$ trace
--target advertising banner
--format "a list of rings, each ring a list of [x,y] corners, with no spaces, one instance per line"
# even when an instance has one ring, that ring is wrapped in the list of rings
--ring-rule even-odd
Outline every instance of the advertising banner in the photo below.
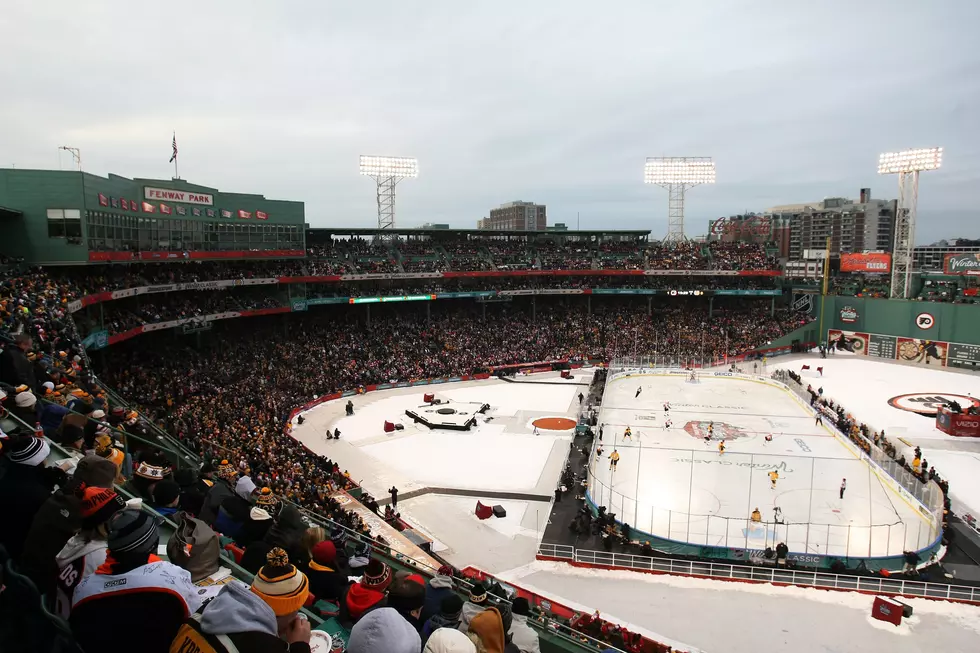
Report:
[[[947,360],[950,365],[954,362],[980,364],[980,345],[953,343],[949,343],[947,351]]]
[[[829,346],[838,350],[849,352],[859,355],[867,355],[869,347],[870,334],[866,333],[831,329],[828,332],[828,342]]]
[[[901,361],[926,366],[941,367],[946,365],[946,359],[949,343],[938,341],[916,339],[897,337],[897,358]]]
[[[840,272],[885,273],[889,273],[891,268],[891,255],[888,253],[842,253],[840,256]]]
[[[980,253],[964,253],[960,254],[946,254],[944,258],[944,273],[950,275],[959,275],[980,276]]]
[[[109,334],[107,330],[100,330],[92,333],[85,337],[82,342],[83,346],[88,350],[97,350],[105,348],[109,343]]]

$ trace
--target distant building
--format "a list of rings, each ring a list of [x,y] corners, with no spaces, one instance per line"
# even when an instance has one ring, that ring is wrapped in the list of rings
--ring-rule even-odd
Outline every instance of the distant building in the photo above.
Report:
[[[965,239],[952,239],[948,241],[940,241],[930,245],[913,247],[913,265],[914,269],[926,272],[943,272],[945,254],[980,254],[980,241]]]
[[[441,230],[449,230],[451,225],[444,223],[425,223],[421,225],[420,229]]]
[[[828,198],[819,202],[771,207],[764,214],[771,219],[775,231],[785,230],[786,236],[774,238],[780,246],[782,255],[793,261],[804,260],[804,253],[808,250],[827,250],[827,239],[830,239],[830,257],[837,258],[842,253],[891,252],[893,247],[894,219],[897,207],[896,200],[871,200],[869,189],[861,189],[861,198],[857,201],[844,198]]]
[[[491,210],[489,217],[477,221],[477,229],[505,231],[543,231],[547,230],[546,206],[536,204],[532,202],[515,201],[504,204],[497,208]]]
[[[561,232],[568,231],[568,226],[564,223],[557,223],[553,225],[546,227],[546,230],[550,232]]]

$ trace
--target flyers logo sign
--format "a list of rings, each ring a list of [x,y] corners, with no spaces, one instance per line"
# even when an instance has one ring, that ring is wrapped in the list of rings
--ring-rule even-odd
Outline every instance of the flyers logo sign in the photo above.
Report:
[[[935,325],[935,320],[934,316],[926,312],[917,314],[915,323],[918,328],[923,330],[927,330],[931,328]]]
[[[958,403],[964,410],[971,406],[980,407],[980,401],[972,397],[953,393],[917,393],[896,396],[888,400],[888,404],[894,408],[929,416],[935,416],[943,405],[954,401]]]

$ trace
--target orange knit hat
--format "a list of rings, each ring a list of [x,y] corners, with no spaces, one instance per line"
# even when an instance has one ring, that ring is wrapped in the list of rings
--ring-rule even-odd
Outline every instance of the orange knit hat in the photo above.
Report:
[[[309,595],[309,583],[307,577],[289,562],[287,553],[281,548],[275,546],[267,555],[267,564],[262,567],[253,579],[251,590],[271,606],[276,616],[285,616],[298,611],[305,603]]]

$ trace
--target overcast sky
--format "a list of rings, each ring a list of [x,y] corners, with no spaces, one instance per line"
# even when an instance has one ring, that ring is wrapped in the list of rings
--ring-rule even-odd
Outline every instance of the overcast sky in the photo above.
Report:
[[[924,174],[920,188],[918,242],[953,236],[980,236],[980,35],[980,0],[706,0],[690,1],[391,1],[165,2],[47,0],[6,4],[0,15],[0,166],[58,168],[58,145],[80,147],[86,172],[168,179],[171,133],[176,129],[181,178],[227,191],[262,193],[270,198],[304,200],[308,222],[315,226],[377,224],[373,181],[357,174],[358,154],[411,155],[419,159],[420,176],[398,186],[397,225],[409,227],[432,221],[468,228],[497,204],[518,199],[547,203],[549,220],[587,228],[642,228],[660,236],[666,231],[667,191],[641,183],[645,156],[714,156],[719,183],[689,191],[686,215],[689,235],[704,233],[709,218],[834,196],[855,197],[862,186],[876,197],[894,197],[897,179],[876,175],[877,153],[910,147],[945,146],[944,169]]]

